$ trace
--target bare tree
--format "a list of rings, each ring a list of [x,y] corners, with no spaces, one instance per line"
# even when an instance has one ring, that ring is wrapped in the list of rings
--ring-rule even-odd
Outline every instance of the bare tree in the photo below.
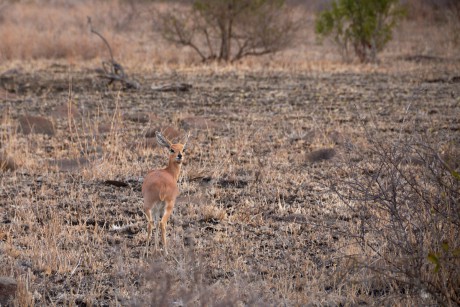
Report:
[[[295,24],[283,0],[262,0],[258,1],[244,0],[195,0],[190,7],[163,13],[159,16],[161,33],[166,40],[174,43],[192,48],[200,57],[202,61],[214,60],[225,61],[235,61],[247,56],[254,56],[277,52],[288,46],[294,40]]]

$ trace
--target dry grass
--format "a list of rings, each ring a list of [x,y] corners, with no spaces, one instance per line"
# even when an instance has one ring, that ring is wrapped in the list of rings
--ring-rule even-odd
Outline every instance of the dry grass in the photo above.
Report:
[[[342,64],[331,46],[316,44],[311,32],[300,33],[297,47],[275,55],[250,59],[231,65],[195,65],[188,52],[163,44],[150,29],[149,10],[138,8],[138,18],[117,28],[116,20],[126,20],[127,2],[83,2],[73,5],[69,14],[60,14],[69,4],[48,4],[40,11],[34,3],[9,3],[3,12],[0,30],[9,39],[0,41],[1,71],[11,70],[2,75],[0,149],[17,164],[17,170],[0,172],[0,275],[15,276],[20,288],[15,304],[19,306],[34,305],[233,305],[427,305],[434,302],[429,296],[421,298],[419,293],[402,293],[400,284],[389,284],[384,275],[371,274],[351,261],[351,255],[372,256],[372,251],[362,252],[350,237],[350,230],[358,229],[357,218],[328,186],[336,178],[350,178],[357,169],[338,163],[346,158],[364,168],[371,168],[376,161],[368,139],[370,133],[387,140],[426,130],[444,152],[456,152],[459,142],[459,83],[453,79],[460,66],[451,49],[442,44],[443,26],[421,27],[413,20],[403,27],[377,65]],[[168,228],[170,258],[156,252],[149,259],[143,258],[147,234],[140,190],[141,180],[147,170],[165,165],[166,155],[161,148],[149,146],[144,136],[148,129],[167,126],[188,127],[192,130],[191,145],[179,184],[181,193]],[[116,57],[144,86],[138,91],[120,91],[116,86],[108,88],[95,71],[106,51],[85,27],[86,17],[90,12],[94,23],[111,41]],[[56,135],[23,134],[17,130],[18,118],[26,113],[51,118]],[[149,84],[186,82],[194,85],[190,92],[157,92],[150,90]],[[63,47],[61,56],[42,44],[46,37],[54,37]],[[23,30],[32,42],[27,45],[17,40]],[[58,34],[50,29],[37,34],[37,23],[46,29],[62,28]],[[107,184],[107,179],[126,183],[126,188]],[[134,114],[144,114],[148,122],[136,122]],[[419,39],[429,34],[434,43],[430,45]],[[305,23],[311,26],[313,20],[310,14]],[[345,155],[352,148],[356,155]]]
[[[86,19],[91,16],[93,25],[99,32],[107,38],[114,52],[115,58],[126,66],[136,70],[152,70],[172,63],[180,66],[189,65],[197,59],[190,50],[180,50],[173,46],[167,46],[162,42],[159,34],[153,31],[156,20],[156,13],[165,5],[161,3],[138,3],[134,1],[121,1],[116,0],[104,2],[84,1],[75,2],[71,1],[64,1],[55,3],[46,0],[22,3],[8,2],[0,8],[0,34],[2,38],[0,45],[0,61],[5,61],[43,59],[61,59],[68,63],[73,64],[92,60],[109,59],[109,53],[99,38],[91,33]]]

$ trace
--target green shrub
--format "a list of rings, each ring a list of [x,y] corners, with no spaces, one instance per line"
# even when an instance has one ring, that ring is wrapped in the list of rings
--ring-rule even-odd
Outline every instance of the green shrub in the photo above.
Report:
[[[334,41],[339,47],[344,58],[348,60],[350,48],[353,48],[355,54],[361,62],[375,61],[377,53],[381,51],[392,38],[392,31],[405,12],[398,0],[334,0],[329,10],[322,11],[316,19],[316,33],[321,37],[332,36]]]

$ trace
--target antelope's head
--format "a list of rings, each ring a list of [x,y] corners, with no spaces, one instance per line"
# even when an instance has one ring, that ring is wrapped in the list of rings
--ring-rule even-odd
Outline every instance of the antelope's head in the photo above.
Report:
[[[187,148],[187,144],[189,136],[188,134],[184,143],[184,144],[179,143],[173,144],[165,137],[159,132],[157,130],[156,135],[156,139],[158,144],[163,147],[167,148],[169,151],[169,159],[170,163],[173,162],[178,163],[176,164],[181,164],[184,158],[184,154]]]

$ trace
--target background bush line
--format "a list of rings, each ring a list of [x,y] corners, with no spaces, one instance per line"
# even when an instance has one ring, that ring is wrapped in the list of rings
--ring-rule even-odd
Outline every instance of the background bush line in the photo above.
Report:
[[[238,61],[250,55],[262,55],[266,62],[269,54],[278,53],[277,59],[285,59],[293,52],[305,62],[316,60],[312,55],[320,54],[322,59],[340,56],[340,51],[350,51],[350,46],[361,61],[374,60],[377,52],[399,50],[408,44],[422,43],[423,38],[432,35],[421,31],[427,31],[431,27],[444,28],[440,37],[441,44],[433,44],[429,55],[436,55],[457,48],[460,19],[458,4],[454,1],[444,1],[442,6],[437,2],[414,0],[405,2],[406,17],[396,28],[393,21],[389,20],[389,26],[377,31],[372,30],[367,21],[360,34],[346,35],[339,39],[339,49],[332,41],[317,45],[314,21],[317,20],[317,30],[329,8],[321,0],[304,2],[274,0],[254,1],[238,0],[163,2],[147,1],[143,2],[115,0],[95,3],[90,1],[64,2],[43,1],[25,2],[6,1],[0,8],[0,60],[29,59],[64,59],[71,62],[95,59],[108,56],[104,47],[90,32],[86,21],[88,16],[92,17],[94,25],[109,41],[115,52],[115,57],[124,62],[139,60],[137,64],[149,62],[159,65],[169,64],[196,63],[205,60]],[[383,49],[390,37],[391,32],[396,35],[397,43],[388,45]],[[391,7],[395,6],[394,1],[384,1]],[[68,9],[67,14],[60,14],[64,7]],[[426,52],[426,47],[419,47],[421,53]],[[407,37],[398,37],[400,33],[407,33]],[[400,16],[397,9],[394,14]]]

